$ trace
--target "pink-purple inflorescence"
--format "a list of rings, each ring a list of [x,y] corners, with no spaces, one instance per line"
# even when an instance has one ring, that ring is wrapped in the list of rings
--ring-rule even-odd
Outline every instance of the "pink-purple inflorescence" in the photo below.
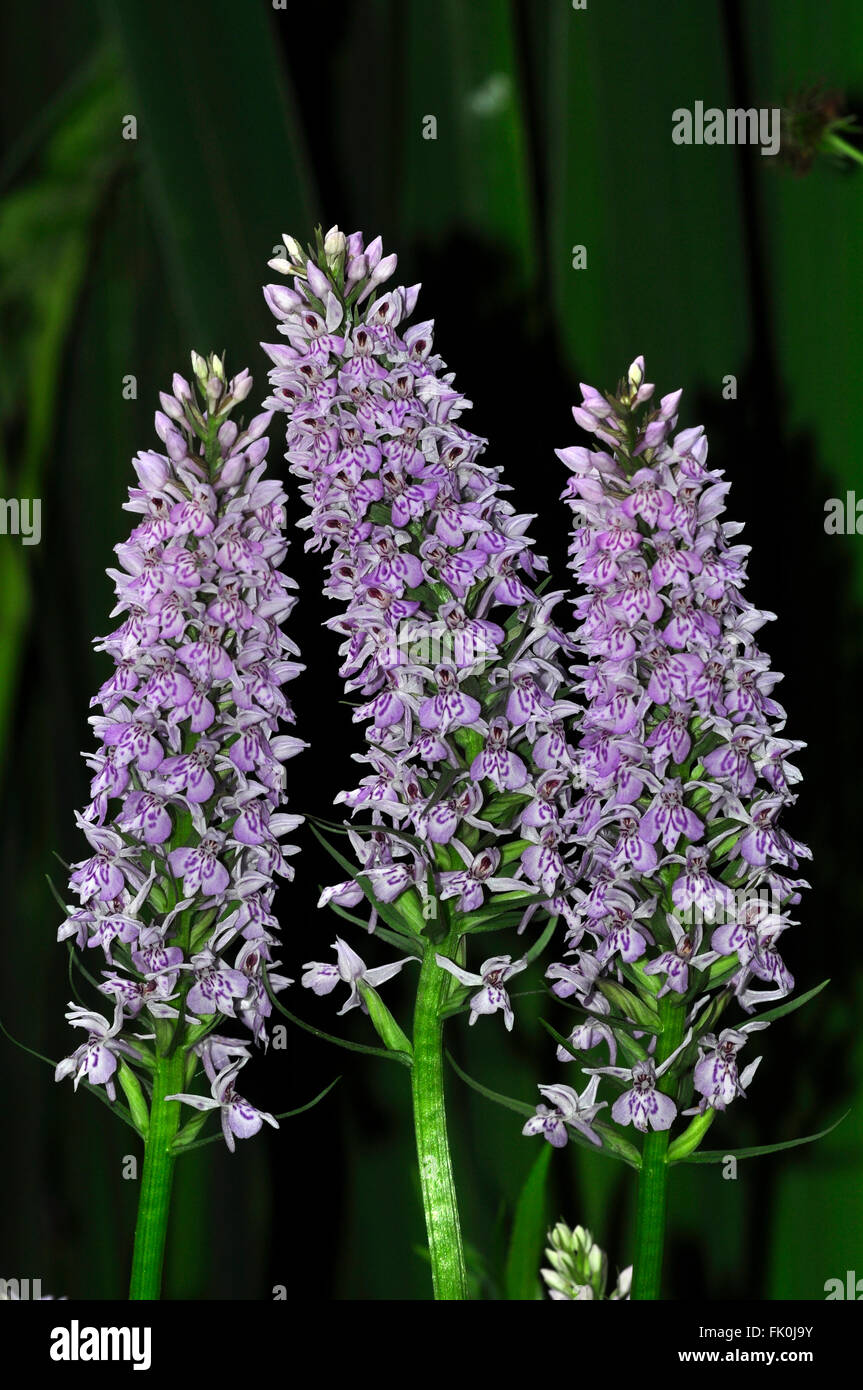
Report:
[[[337,799],[352,811],[368,813],[369,826],[350,835],[360,862],[358,876],[327,889],[321,900],[349,909],[371,896],[373,926],[381,905],[392,904],[410,932],[440,915],[461,914],[466,931],[489,916],[516,922],[552,900],[573,881],[562,855],[575,766],[563,728],[574,707],[559,698],[565,678],[560,655],[567,642],[550,615],[560,595],[538,593],[548,564],[534,552],[525,516],[506,501],[500,470],[479,463],[486,443],[459,422],[468,405],[434,349],[432,321],[404,326],[417,301],[419,286],[380,291],[395,269],[396,256],[383,257],[379,238],[369,244],[333,229],[307,257],[291,238],[273,267],[293,276],[293,288],[271,284],[264,292],[286,343],[264,345],[274,364],[267,407],[287,415],[287,459],[306,505],[307,548],[329,554],[324,592],[340,606],[328,625],[343,636],[341,676],[358,702],[353,719],[365,725],[367,776]],[[522,964],[494,956],[469,980],[483,985],[472,1001],[472,1017],[499,1009],[512,1021],[504,980]],[[310,961],[304,983],[319,990],[334,968]]]
[[[802,745],[780,738],[785,716],[770,694],[777,680],[753,636],[768,617],[742,598],[747,548],[733,542],[739,527],[721,519],[728,485],[706,467],[706,441],[700,428],[675,433],[680,392],[654,406],[639,358],[615,398],[586,387],[575,420],[595,436],[597,447],[559,451],[573,475],[565,496],[576,516],[570,555],[577,582],[574,634],[561,631],[551,614],[562,593],[543,592],[546,563],[532,551],[528,516],[514,512],[498,468],[480,464],[485,443],[460,424],[467,403],[434,350],[431,321],[407,325],[419,287],[383,290],[396,258],[334,228],[306,254],[290,237],[272,266],[293,280],[264,291],[286,342],[265,346],[273,362],[269,407],[287,416],[287,459],[306,506],[307,548],[328,554],[325,593],[340,605],[328,625],[343,636],[341,674],[365,729],[367,777],[338,797],[351,811],[357,874],[325,891],[321,901],[349,911],[370,898],[372,929],[382,918],[402,943],[444,921],[462,937],[482,927],[564,924],[565,952],[547,973],[553,992],[579,1013],[559,1060],[588,1063],[597,1046],[607,1046],[609,1067],[590,1066],[582,1094],[564,1084],[543,1086],[544,1103],[525,1128],[559,1145],[572,1136],[596,1144],[611,1129],[596,1119],[605,1074],[620,1090],[610,1117],[643,1131],[670,1126],[681,1108],[722,1110],[744,1089],[758,1062],[738,1070],[737,1055],[762,1022],[751,1016],[759,1001],[783,999],[793,983],[777,949],[804,881],[792,877],[803,849],[776,823],[798,774],[785,759]],[[467,967],[463,952],[437,956],[462,989],[471,1020],[500,1010],[507,1028],[514,1020],[507,983],[535,953],[533,945],[520,960],[504,954]],[[310,961],[302,983],[322,994],[347,975],[341,967]],[[714,1031],[734,1000],[750,1018]],[[661,1016],[677,1006],[676,1043]]]
[[[104,1087],[113,1101],[116,1080],[144,1115],[157,1046],[163,1055],[179,1046],[187,1057],[187,1086],[200,1060],[207,1090],[178,1096],[200,1111],[219,1109],[228,1146],[274,1120],[238,1096],[234,1082],[254,1043],[266,1044],[270,995],[290,982],[275,973],[276,921],[271,908],[278,876],[293,876],[282,839],[301,819],[285,813],[285,762],[304,745],[279,730],[294,719],[282,687],[298,674],[297,649],[281,629],[294,604],[293,583],[279,569],[287,550],[283,486],[266,475],[268,412],[241,428],[230,418],[253,386],[247,371],[227,381],[220,359],[192,356],[201,405],[187,381],[175,375],[172,394],[163,394],[155,426],[165,452],[145,451],[134,460],[138,481],[125,505],[136,521],[128,540],[116,547],[119,568],[107,571],[115,583],[117,628],[95,644],[112,658],[115,670],[92,701],[98,748],[84,757],[92,771],[91,801],[77,819],[91,853],[73,867],[68,884],[78,901],[69,907],[58,937],[102,961],[100,989],[108,1001],[107,1015],[72,1004],[66,1018],[87,1037],[56,1073]],[[239,1022],[239,1036],[223,1036],[222,1028]]]
[[[578,759],[585,789],[575,813],[574,832],[582,851],[567,920],[567,952],[548,972],[554,992],[582,1013],[558,1059],[567,1062],[607,1045],[610,1065],[586,1070],[611,1077],[623,1088],[610,1113],[619,1124],[666,1130],[689,1099],[692,1113],[723,1110],[746,1089],[760,1058],[738,1071],[738,1055],[753,1032],[769,1025],[751,1015],[761,1003],[785,999],[794,983],[779,951],[805,881],[793,876],[807,851],[778,823],[800,775],[786,759],[804,745],[780,737],[786,715],[771,693],[780,678],[756,643],[756,634],[772,615],[755,609],[742,595],[748,547],[735,543],[742,526],[722,519],[729,484],[707,466],[707,441],[701,426],[676,432],[680,391],[664,397],[655,409],[640,357],[614,397],[585,386],[574,418],[597,442],[558,451],[572,475],[564,495],[575,517],[569,553],[577,587],[575,642],[582,660],[571,669],[585,710],[579,721]],[[675,1003],[685,1034],[674,1049],[656,1060],[659,1000]],[[528,1129],[563,1142],[558,1106]],[[750,1018],[719,1028],[725,1009],[735,1001]]]

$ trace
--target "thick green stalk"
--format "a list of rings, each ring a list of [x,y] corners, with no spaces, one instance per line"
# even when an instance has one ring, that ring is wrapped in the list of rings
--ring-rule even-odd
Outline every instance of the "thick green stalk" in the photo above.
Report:
[[[452,977],[435,962],[436,946],[427,941],[420,972],[414,1019],[412,1087],[418,1163],[433,1279],[434,1297],[439,1300],[465,1300],[469,1297],[454,1178],[448,1140],[444,1093],[441,1008]],[[450,945],[449,940],[442,949],[446,952]]]
[[[178,1102],[165,1100],[165,1096],[184,1091],[184,1050],[177,1047],[172,1057],[157,1055],[153,1090],[136,1227],[129,1300],[158,1300],[160,1296],[175,1158],[171,1151],[171,1145],[179,1127],[180,1107]]]
[[[660,1296],[661,1276],[665,1234],[668,1170],[666,1159],[670,1132],[650,1130],[644,1140],[638,1186],[632,1300],[657,1300]],[[683,1038],[686,1009],[672,996],[666,995],[658,1004],[663,1031],[659,1036],[654,1060],[658,1066],[678,1047]],[[659,1081],[658,1089],[666,1094],[673,1094],[677,1084],[666,1076]]]

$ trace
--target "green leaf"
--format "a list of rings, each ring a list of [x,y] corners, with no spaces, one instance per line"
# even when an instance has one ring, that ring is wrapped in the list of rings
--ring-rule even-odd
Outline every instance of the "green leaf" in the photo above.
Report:
[[[420,935],[426,927],[428,920],[423,911],[423,901],[415,888],[410,887],[394,900],[393,907],[399,913],[416,935]],[[362,877],[362,873],[357,875],[358,879]],[[380,903],[377,908],[380,912]]]
[[[640,1156],[637,1149],[608,1126],[595,1121],[592,1127],[603,1139],[603,1147],[596,1146],[571,1127],[567,1132],[571,1142],[595,1154],[605,1154],[618,1158],[636,1168],[640,1167]],[[463,1071],[447,1050],[446,1056],[456,1073],[465,1084],[487,1099],[528,1118],[535,1114],[535,1107],[492,1090],[476,1081]]]
[[[855,352],[829,352],[832,362],[811,351],[813,341],[838,344],[850,341],[863,314],[863,294],[855,246],[849,244],[844,230],[859,225],[863,209],[863,179],[819,159],[805,178],[785,176],[761,179],[758,193],[762,201],[761,233],[770,250],[773,338],[777,360],[775,366],[787,403],[784,438],[811,438],[819,476],[819,501],[833,495],[844,500],[846,488],[860,496],[860,475],[856,460],[849,455],[848,439],[860,437],[863,411]],[[831,91],[848,92],[852,110],[859,110],[860,54],[863,41],[863,11],[856,0],[835,0],[829,25],[812,24],[808,7],[789,6],[769,0],[762,6],[741,6],[741,21],[756,89],[775,98],[784,96],[790,86],[823,76]],[[852,533],[828,543],[842,549],[843,564],[855,575],[854,598],[858,611],[863,595],[863,549]],[[806,514],[806,504],[801,497],[788,516],[788,525],[797,526]],[[830,409],[828,401],[842,402],[841,409]]]
[[[446,1055],[455,1072],[463,1082],[485,1098],[505,1107],[527,1118],[535,1115],[535,1106],[503,1095],[488,1088],[473,1079],[462,1070],[447,1050]]]
[[[618,1044],[627,1062],[631,1065],[638,1061],[643,1061],[648,1054],[646,1049],[641,1042],[622,1029],[615,1029]]]
[[[464,753],[466,763],[470,765],[483,748],[483,737],[475,730],[465,727],[461,727],[455,732],[454,739]]]
[[[266,265],[283,233],[304,235],[312,227],[315,204],[309,160],[292,93],[268,24],[272,6],[244,6],[240,17],[233,0],[210,0],[204,17],[195,0],[124,0],[123,4],[104,3],[105,12],[120,41],[121,56],[134,94],[130,109],[138,118],[136,150],[144,164],[180,323],[176,333],[205,352],[229,346],[237,368],[254,363],[263,331],[274,333],[260,290],[265,279],[279,279]]]
[[[459,929],[466,934],[475,934],[517,927],[521,920],[522,915],[521,911],[508,911],[500,913],[491,910],[467,914],[459,921]]]
[[[411,1055],[400,1052],[358,1043],[332,1035],[317,1028],[294,1015],[282,1004],[271,990],[266,970],[264,968],[262,973],[267,994],[276,1009],[298,1027],[314,1036],[350,1051],[396,1060],[409,1067],[412,1063]]]
[[[209,1110],[200,1112],[195,1112],[190,1120],[180,1128],[171,1145],[172,1152],[179,1153],[186,1151],[195,1146],[195,1140],[214,1112]],[[186,1083],[187,1088],[191,1088],[191,1081]]]
[[[77,323],[76,315],[93,240],[92,223],[109,197],[116,171],[130,154],[116,135],[121,100],[114,63],[104,51],[73,79],[62,99],[52,104],[50,121],[34,134],[43,145],[36,155],[31,134],[26,154],[36,167],[32,177],[5,191],[0,236],[0,331],[5,369],[0,391],[0,497],[45,498],[46,470],[50,467],[68,340]],[[0,544],[0,775],[10,746],[10,732],[32,606],[32,580],[35,546]],[[6,163],[6,177],[25,152],[19,148]]]
[[[551,939],[556,929],[559,918],[555,916],[549,919],[549,921],[541,934],[525,954],[524,959],[530,964],[540,956]]]
[[[707,987],[711,989],[716,986],[723,984],[734,975],[739,966],[738,957],[736,951],[731,958],[723,958],[713,963],[708,969],[706,983]]]
[[[719,1164],[729,1157],[740,1159],[766,1155],[806,1145],[825,1137],[838,1127],[848,1116],[850,1109],[837,1119],[833,1124],[814,1134],[773,1144],[736,1149],[716,1150],[709,1151],[699,1150],[688,1154],[677,1161],[690,1163]],[[669,1149],[669,1162],[673,1161]]]
[[[66,943],[69,960],[69,965],[70,973],[73,966],[87,981],[95,990],[99,990],[99,982],[88,970],[84,965],[71,939],[67,939]]]
[[[68,907],[60,895],[50,875],[46,874],[45,878],[48,884],[52,896],[64,915],[68,915]]]
[[[422,948],[415,935],[401,932],[376,924],[373,932],[369,933],[368,922],[358,917],[334,902],[329,902],[328,909],[363,930],[366,934],[382,939],[396,948],[404,951],[418,959],[422,958],[423,953]]]
[[[534,194],[518,58],[519,37],[510,0],[474,0],[467,6],[459,0],[447,0],[433,9],[434,23],[423,0],[399,0],[398,9],[405,39],[399,62],[403,95],[396,166],[405,170],[399,188],[403,236],[420,237],[433,245],[452,238],[455,231],[506,256],[512,282],[510,294],[524,293],[535,275],[536,253]],[[423,139],[424,113],[435,113],[435,139]]]
[[[716,1114],[714,1109],[708,1108],[704,1113],[695,1117],[685,1131],[676,1138],[670,1145],[667,1151],[666,1162],[670,1164],[684,1159],[698,1148],[714,1119]]]
[[[745,295],[746,267],[742,221],[721,229],[708,221],[696,243],[681,237],[675,202],[683,189],[694,208],[740,207],[734,162],[699,158],[701,151],[672,145],[669,55],[673,48],[675,72],[695,73],[717,107],[733,106],[720,5],[703,6],[696,26],[688,0],[667,0],[647,13],[646,8],[592,4],[582,13],[563,0],[559,4],[528,7],[548,29],[546,42],[534,44],[540,128],[538,148],[544,161],[548,202],[548,244],[543,269],[554,304],[557,328],[572,368],[592,367],[592,379],[614,382],[632,356],[632,344],[651,341],[649,361],[662,362],[664,379],[714,383],[746,354],[748,317]],[[649,216],[621,217],[616,200],[608,197],[608,177],[624,178],[633,168],[633,145],[646,130],[658,132],[648,158],[654,196]],[[690,324],[684,295],[670,303],[664,278],[645,275],[645,267],[665,265],[672,246],[677,283],[697,285],[704,322]],[[722,282],[705,280],[703,266],[714,261],[727,268]],[[586,246],[587,269],[573,269],[573,244]]]
[[[351,881],[355,882],[386,924],[394,930],[409,934],[412,930],[411,924],[401,917],[392,905],[379,902],[368,883],[364,881],[360,869],[354,865],[334,847],[315,825],[310,823],[311,831],[328,852],[345,871]]]
[[[24,1044],[10,1034],[0,1019],[0,1033],[18,1049],[50,1066],[52,1069],[56,1069],[57,1063],[44,1055]]]
[[[370,1020],[388,1050],[408,1054],[411,1058],[413,1054],[412,1043],[398,1024],[389,1009],[374,988],[360,981],[359,991],[368,1009]]]
[[[135,1126],[142,1138],[146,1139],[149,1128],[149,1108],[138,1078],[125,1061],[121,1059],[118,1069],[117,1078],[129,1104],[130,1114]]]
[[[762,1014],[755,1015],[752,1021],[763,1022],[772,1022],[797,1010],[819,994],[830,982],[829,977],[815,987],[801,995],[771,1009]]]
[[[540,1018],[539,1022],[544,1029],[548,1032],[558,1045],[564,1048],[574,1060],[579,1060],[582,1055],[579,1051],[572,1046],[569,1040],[557,1031],[547,1020]]]
[[[662,1032],[662,1025],[658,1013],[654,1007],[621,985],[611,980],[599,980],[597,986],[612,1005],[628,1017],[653,1032],[658,1033]]]
[[[505,1279],[506,1296],[507,1300],[534,1301],[541,1297],[539,1268],[547,1226],[547,1206],[546,1187],[552,1147],[545,1143],[531,1167],[517,1202],[507,1260]]]
[[[641,1156],[637,1148],[610,1126],[600,1121],[594,1121],[592,1127],[602,1139],[602,1148],[598,1150],[594,1148],[593,1151],[618,1158],[637,1171],[641,1166]]]
[[[493,825],[499,825],[510,820],[515,811],[527,804],[530,798],[521,792],[512,792],[498,795],[487,805],[483,807],[482,819]]]
[[[743,833],[743,826],[740,829],[726,837],[723,841],[716,846],[713,852],[716,859],[721,858],[732,850],[737,843]]]
[[[513,841],[508,841],[501,851],[501,855],[500,864],[501,868],[508,865],[514,860],[520,857],[525,850],[531,847],[532,842],[524,839],[518,839]]]

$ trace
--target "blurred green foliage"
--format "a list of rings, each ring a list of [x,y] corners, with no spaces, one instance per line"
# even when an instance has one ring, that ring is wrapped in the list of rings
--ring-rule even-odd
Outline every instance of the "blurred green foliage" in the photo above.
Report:
[[[780,613],[769,646],[786,670],[791,734],[841,746],[840,766],[810,751],[796,831],[814,844],[816,885],[792,959],[803,989],[836,970],[831,990],[771,1035],[751,1103],[717,1124],[713,1146],[767,1142],[820,1128],[854,1100],[861,1069],[860,857],[856,842],[863,553],[858,537],[824,538],[823,502],[859,481],[862,178],[821,162],[800,179],[750,150],[674,146],[670,112],[683,105],[776,105],[808,83],[843,90],[852,112],[863,97],[863,12],[855,0],[795,3],[605,3],[382,0],[285,9],[221,0],[106,0],[100,4],[9,12],[0,97],[6,155],[0,170],[0,494],[43,498],[43,545],[29,549],[0,536],[0,769],[6,798],[0,858],[5,892],[2,1016],[16,1036],[57,1057],[67,1044],[61,1011],[70,993],[45,874],[80,853],[70,812],[86,800],[86,711],[105,668],[88,643],[107,623],[111,548],[120,538],[130,456],[150,444],[154,400],[191,348],[222,349],[264,378],[257,341],[273,332],[260,292],[272,247],[284,231],[307,237],[315,220],[382,233],[409,283],[423,277],[422,313],[438,317],[438,344],[477,403],[476,420],[560,570],[565,544],[553,445],[574,440],[568,409],[579,377],[609,386],[638,351],[663,390],[686,387],[686,423],[707,420],[715,456],[734,482],[731,515],[748,519],[753,600]],[[214,1146],[181,1162],[166,1292],[173,1297],[261,1298],[283,1284],[298,1298],[427,1297],[405,1075],[293,1037],[286,1058],[271,1053],[258,1083],[272,1110],[299,1104],[343,1070],[345,1079],[323,1106],[230,1158]],[[859,1096],[852,1117],[820,1146],[742,1165],[734,1183],[711,1167],[674,1170],[668,1291],[675,1296],[821,1298],[824,1281],[861,1265],[863,1124]],[[54,1086],[47,1068],[5,1046],[0,1054],[17,1121],[4,1142],[4,1272],[39,1275],[50,1289],[96,1299],[123,1294],[135,1191],[120,1175],[128,1137],[85,1097]],[[484,1297],[534,1298],[545,1227],[557,1218],[590,1226],[615,1267],[628,1263],[632,1174],[593,1155],[538,1153],[509,1115],[452,1080],[454,1147],[475,1285]],[[301,732],[321,731],[317,755],[296,762],[296,805],[325,815],[355,746],[346,711],[322,712],[322,689],[337,699],[335,646],[317,638],[325,613],[316,563],[296,546],[306,650],[315,667],[296,698]],[[450,1030],[459,1063],[493,1089],[532,1101],[537,1082],[557,1075],[542,996],[524,996],[512,1038],[491,1027]],[[327,862],[306,843],[295,887],[282,895],[288,974],[330,939],[313,905]],[[721,401],[727,376],[737,378],[737,400]]]

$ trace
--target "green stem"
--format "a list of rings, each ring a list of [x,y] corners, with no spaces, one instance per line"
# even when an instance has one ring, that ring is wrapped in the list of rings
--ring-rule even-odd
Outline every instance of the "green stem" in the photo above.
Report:
[[[177,1102],[166,1102],[166,1096],[184,1090],[184,1050],[177,1048],[172,1056],[157,1055],[148,1134],[145,1143],[144,1163],[136,1226],[129,1300],[159,1300],[161,1292],[162,1273],[169,1215],[175,1158],[171,1151],[171,1145],[179,1126],[180,1106]]]
[[[661,1277],[665,1232],[668,1174],[669,1170],[666,1160],[669,1141],[669,1130],[657,1131],[650,1130],[644,1140],[638,1187],[632,1300],[657,1300],[660,1296]],[[654,1061],[659,1066],[679,1045],[684,1035],[685,1009],[680,1002],[668,995],[658,1002],[663,1031],[658,1037]],[[659,1081],[658,1089],[665,1094],[674,1094],[677,1082],[666,1076]]]
[[[436,946],[427,941],[420,971],[414,1019],[412,1086],[418,1164],[430,1254],[435,1300],[467,1300],[469,1296],[456,1193],[447,1133],[444,1090],[441,1010],[451,978],[435,961]],[[447,954],[455,942],[449,938],[441,949]]]

